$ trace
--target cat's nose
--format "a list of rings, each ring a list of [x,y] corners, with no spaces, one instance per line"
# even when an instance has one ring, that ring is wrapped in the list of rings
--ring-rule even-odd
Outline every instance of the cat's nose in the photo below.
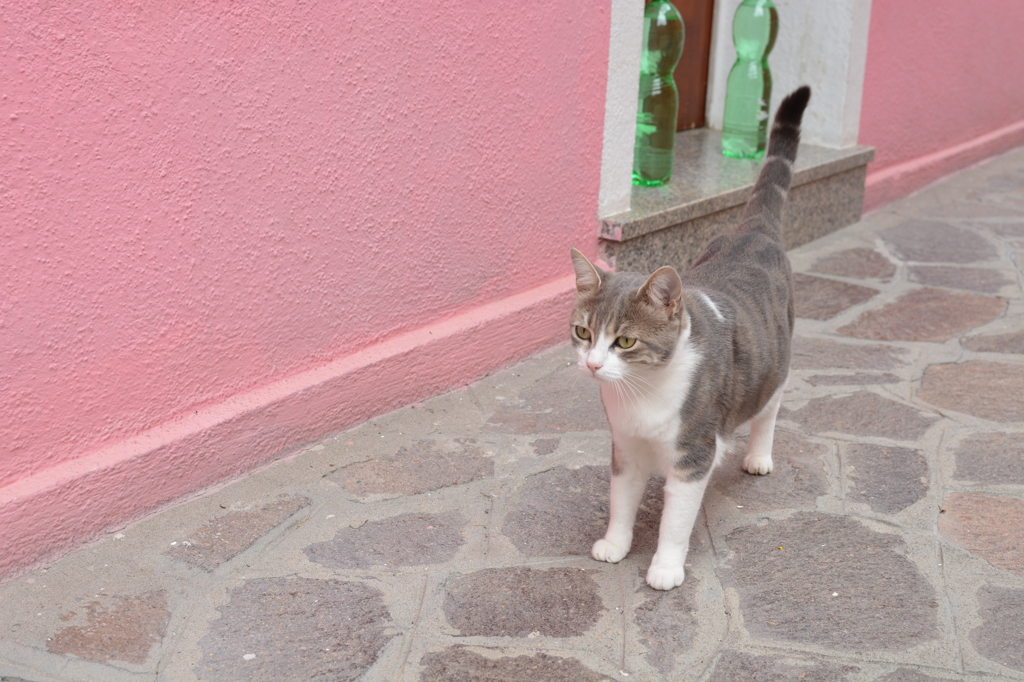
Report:
[[[592,373],[596,373],[603,365],[603,363],[594,360],[588,359],[586,365],[590,369]]]

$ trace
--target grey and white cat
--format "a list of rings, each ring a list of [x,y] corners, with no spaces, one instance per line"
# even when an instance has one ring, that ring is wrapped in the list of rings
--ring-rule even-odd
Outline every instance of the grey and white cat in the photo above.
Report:
[[[594,266],[580,251],[572,250],[577,293],[570,331],[582,373],[599,381],[602,400],[612,431],[610,519],[606,534],[592,548],[593,559],[615,563],[623,559],[631,547],[636,512],[651,473],[660,473],[666,478],[657,549],[646,577],[650,587],[666,591],[683,583],[689,539],[712,469],[722,460],[737,427],[750,423],[749,443],[743,465],[748,473],[762,475],[771,472],[774,427],[789,369],[794,313],[791,267],[782,243],[781,211],[790,185],[799,141],[801,120],[811,92],[805,85],[787,96],[779,106],[769,138],[768,153],[737,232],[713,238],[682,278],[672,266],[661,267],[648,277],[635,273],[608,272]]]

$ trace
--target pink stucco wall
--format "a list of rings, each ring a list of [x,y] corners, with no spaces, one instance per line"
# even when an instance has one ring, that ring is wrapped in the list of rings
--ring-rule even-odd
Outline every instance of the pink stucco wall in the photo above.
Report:
[[[875,160],[869,167],[865,205],[866,210],[907,194],[936,179],[999,152],[1024,143],[1024,42],[1024,4],[1018,0],[990,0],[981,4],[955,0],[876,1],[872,3],[859,142],[876,148]]]
[[[559,339],[564,334],[569,244],[595,252],[609,16],[608,4],[569,0],[520,3],[213,2],[119,3],[88,0],[74,3],[7,3],[0,14],[0,353],[0,522],[22,554],[0,561],[0,572],[63,548],[114,522],[256,464],[281,449],[458,383]],[[39,511],[45,499],[62,500],[66,511]],[[112,475],[84,486],[83,475],[102,469]]]

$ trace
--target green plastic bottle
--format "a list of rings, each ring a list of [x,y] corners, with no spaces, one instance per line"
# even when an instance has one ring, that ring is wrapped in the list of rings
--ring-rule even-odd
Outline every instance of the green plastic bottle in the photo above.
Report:
[[[638,107],[632,179],[634,185],[659,186],[668,183],[672,173],[678,106],[678,96],[673,77],[673,71],[682,53],[685,35],[683,22],[678,10],[667,0],[653,0],[645,7]]]
[[[738,57],[728,76],[722,138],[723,154],[729,157],[759,159],[765,154],[772,83],[767,57],[774,45],[778,31],[778,13],[772,0],[743,0],[736,12],[733,24],[733,39]]]

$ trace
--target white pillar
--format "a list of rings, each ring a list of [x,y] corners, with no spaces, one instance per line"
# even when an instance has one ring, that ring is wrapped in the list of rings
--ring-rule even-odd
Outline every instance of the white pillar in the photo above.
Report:
[[[642,37],[644,3],[640,0],[612,0],[608,74],[606,90],[606,106],[598,218],[629,210],[632,185],[632,170]]]

